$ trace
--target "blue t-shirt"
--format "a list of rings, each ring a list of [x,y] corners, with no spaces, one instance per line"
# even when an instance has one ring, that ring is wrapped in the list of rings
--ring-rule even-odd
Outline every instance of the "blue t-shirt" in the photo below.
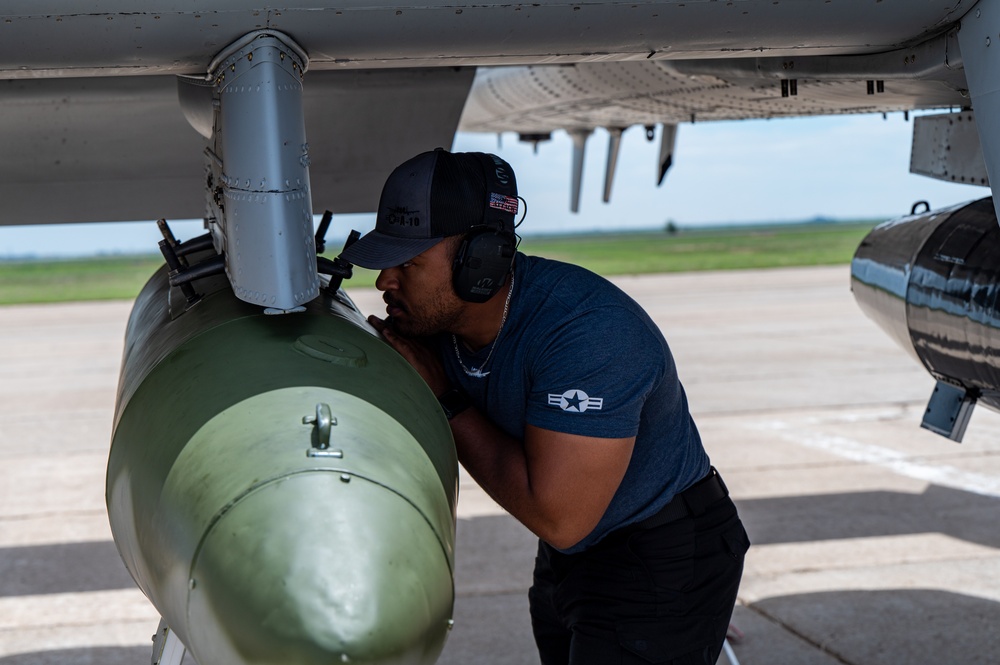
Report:
[[[458,363],[451,335],[442,336],[441,350],[446,372],[453,383],[466,390],[477,407],[505,432],[523,442],[526,424],[559,432],[601,438],[637,437],[626,474],[605,513],[593,531],[565,553],[584,551],[613,530],[653,515],[679,493],[709,473],[709,460],[693,420],[668,345],[656,325],[635,301],[604,278],[577,266],[518,253],[514,265],[514,288],[507,317],[482,378],[468,376]],[[480,367],[490,352],[490,345],[473,354],[458,344],[466,368]]]

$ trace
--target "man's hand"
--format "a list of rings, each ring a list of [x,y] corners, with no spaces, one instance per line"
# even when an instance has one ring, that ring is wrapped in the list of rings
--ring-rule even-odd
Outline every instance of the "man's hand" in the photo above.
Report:
[[[414,367],[437,397],[447,391],[450,385],[442,366],[441,360],[437,352],[421,339],[407,337],[399,334],[391,327],[391,320],[387,321],[373,315],[368,317],[368,321],[396,351]]]

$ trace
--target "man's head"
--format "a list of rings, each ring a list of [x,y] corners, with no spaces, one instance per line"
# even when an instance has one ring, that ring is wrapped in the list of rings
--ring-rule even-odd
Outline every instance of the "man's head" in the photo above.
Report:
[[[383,189],[377,213],[375,229],[347,248],[341,256],[352,264],[379,270],[401,265],[434,246],[447,237],[464,236],[467,244],[459,251],[455,267],[455,288],[461,298],[479,303],[492,296],[502,285],[513,259],[514,237],[514,219],[518,206],[515,176],[508,163],[494,155],[482,153],[452,153],[439,149],[420,154],[397,167],[389,177]]]

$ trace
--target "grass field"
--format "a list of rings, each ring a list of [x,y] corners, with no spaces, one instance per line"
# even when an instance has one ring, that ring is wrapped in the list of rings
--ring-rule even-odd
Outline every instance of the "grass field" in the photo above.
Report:
[[[29,303],[44,303],[70,301],[119,299],[133,299],[163,259],[159,257],[151,255],[135,257],[104,257],[84,259],[52,261],[18,261],[0,262],[0,304]]]
[[[604,275],[843,264],[849,262],[858,244],[876,222],[782,226],[704,231],[684,231],[674,234],[658,232],[541,237],[527,237],[521,244],[521,251],[578,264]],[[7,304],[134,298],[147,279],[162,262],[157,255],[133,257],[111,257],[58,261],[0,261],[0,305]],[[357,268],[356,276],[347,284],[352,287],[373,285],[377,273]]]
[[[848,263],[863,238],[878,221],[861,224],[798,225],[790,227],[769,227],[741,230],[688,231],[672,235],[656,233],[539,238],[527,238],[522,243],[522,251],[578,264],[604,275],[721,270],[839,264]]]

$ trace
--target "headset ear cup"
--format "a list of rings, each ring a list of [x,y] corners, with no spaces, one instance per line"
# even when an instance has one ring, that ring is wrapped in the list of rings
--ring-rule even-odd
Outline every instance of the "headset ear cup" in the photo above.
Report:
[[[482,217],[465,237],[453,264],[453,284],[455,292],[465,301],[477,303],[485,302],[498,293],[505,283],[514,259],[517,246],[514,221],[517,207],[517,190],[513,171],[505,161],[494,155],[482,153],[468,153],[475,156],[482,168],[486,190]]]
[[[513,261],[516,243],[512,234],[487,229],[471,233],[464,239],[453,265],[453,285],[458,296],[465,301],[479,303],[485,302],[498,293],[505,283]]]

